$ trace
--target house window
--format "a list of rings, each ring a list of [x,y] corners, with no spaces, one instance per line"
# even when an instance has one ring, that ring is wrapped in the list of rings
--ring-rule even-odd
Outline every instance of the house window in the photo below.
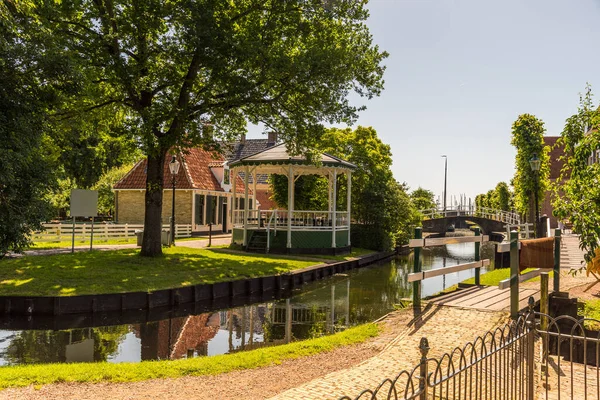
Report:
[[[195,224],[198,225],[204,225],[204,195],[202,194],[196,194],[195,197]]]
[[[228,168],[224,168],[224,179],[223,183],[226,185],[229,185],[230,183],[230,170]]]

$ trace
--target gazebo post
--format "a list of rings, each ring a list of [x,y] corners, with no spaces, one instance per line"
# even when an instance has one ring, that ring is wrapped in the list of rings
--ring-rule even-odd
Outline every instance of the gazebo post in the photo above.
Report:
[[[232,203],[230,208],[231,222],[230,227],[231,225],[232,233],[232,244],[233,242],[234,234],[233,234],[235,219],[236,202],[237,182],[237,177],[236,168],[232,168],[231,170],[232,198]]]
[[[352,184],[351,177],[351,171],[349,168],[347,171],[347,213],[348,235],[348,241],[347,241],[349,248],[351,245],[351,188]]]
[[[243,241],[243,245],[247,247],[247,236],[248,214],[248,208],[249,210],[248,197],[249,175],[249,170],[248,166],[245,166],[245,178],[244,176],[245,181],[244,196],[245,200],[244,205],[244,222]]]
[[[256,175],[257,177],[256,170],[256,166],[253,170],[252,174],[253,184],[253,205],[252,209],[256,210],[257,209],[258,209],[257,203],[256,190],[256,184],[257,186],[256,179]],[[259,220],[259,227],[260,225],[260,218]]]
[[[287,248],[292,248],[291,229],[293,206],[294,179],[292,163],[291,165],[290,163],[288,173],[288,215],[287,244]]]
[[[336,214],[337,192],[337,169],[334,168],[333,177],[332,203],[332,248],[336,248]]]

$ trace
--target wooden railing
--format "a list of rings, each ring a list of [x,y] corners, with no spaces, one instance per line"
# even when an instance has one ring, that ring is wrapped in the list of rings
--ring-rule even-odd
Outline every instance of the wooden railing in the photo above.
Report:
[[[292,230],[323,230],[332,231],[333,212],[329,211],[293,211],[292,214],[291,224]],[[271,220],[270,226],[278,230],[286,230],[288,225],[288,212],[285,210],[248,210],[247,228],[266,228]],[[336,230],[343,230],[348,229],[349,225],[348,211],[335,211],[336,225]],[[236,228],[243,228],[244,224],[245,210],[233,210],[233,226]]]
[[[93,234],[94,240],[122,239],[135,238],[135,232],[144,228],[143,224],[114,224],[96,223],[93,227]],[[31,239],[35,242],[49,242],[68,241],[72,239],[73,228],[72,224],[49,224],[43,224],[45,229],[42,231],[36,231],[31,234]],[[86,240],[90,238],[92,231],[92,227],[91,223],[78,223],[74,225],[75,240]],[[180,238],[191,237],[192,231],[192,225],[177,224],[175,228],[175,237]],[[170,229],[170,225],[164,224],[161,229]]]

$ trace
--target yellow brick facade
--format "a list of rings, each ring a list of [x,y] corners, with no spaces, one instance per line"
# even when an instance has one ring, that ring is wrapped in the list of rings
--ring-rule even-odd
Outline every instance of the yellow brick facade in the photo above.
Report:
[[[144,224],[145,204],[144,198],[145,196],[145,191],[137,190],[117,190],[116,194],[117,223],[140,224]],[[192,224],[192,212],[193,190],[176,190],[175,217],[177,224]],[[164,190],[163,195],[162,220],[162,224],[168,224],[172,213],[172,190]]]

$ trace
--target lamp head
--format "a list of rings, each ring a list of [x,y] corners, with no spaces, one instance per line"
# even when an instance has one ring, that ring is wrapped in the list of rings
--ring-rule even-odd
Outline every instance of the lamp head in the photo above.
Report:
[[[532,158],[529,161],[531,169],[535,172],[539,171],[540,167],[540,160],[537,155],[537,154],[534,153]]]
[[[175,155],[174,154],[170,163],[169,162],[169,167],[170,171],[173,176],[177,175],[180,166],[180,162],[178,161],[177,160]]]

